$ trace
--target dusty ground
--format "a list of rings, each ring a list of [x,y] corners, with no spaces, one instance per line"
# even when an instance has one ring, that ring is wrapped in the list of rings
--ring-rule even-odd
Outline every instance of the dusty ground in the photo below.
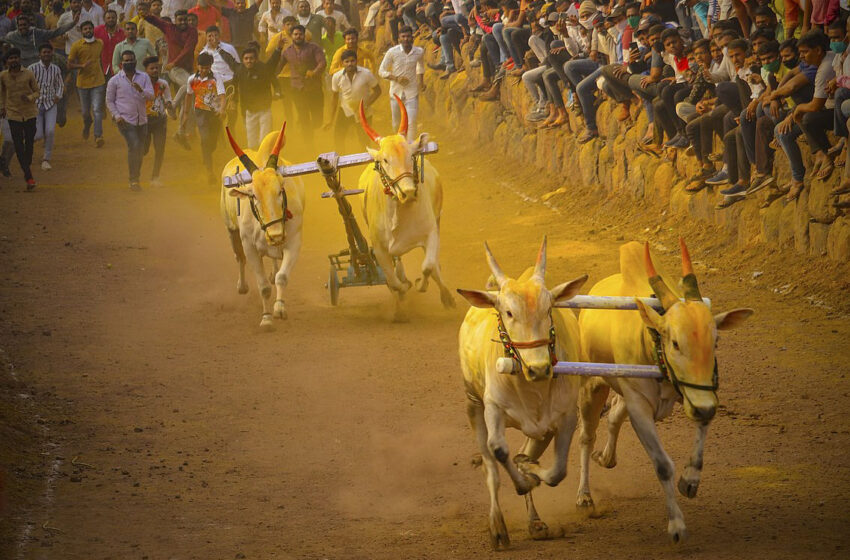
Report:
[[[343,290],[339,308],[330,307],[324,287],[328,268],[326,255],[343,247],[344,236],[334,203],[317,197],[324,185],[310,180],[304,247],[288,292],[289,319],[270,334],[259,333],[260,308],[254,285],[248,297],[235,293],[236,267],[217,212],[218,192],[192,182],[201,175],[195,157],[176,150],[166,159],[168,187],[135,194],[126,189],[123,145],[109,126],[110,146],[99,152],[61,139],[54,165],[35,193],[22,193],[18,181],[1,181],[0,276],[0,463],[3,479],[0,558],[40,559],[421,558],[834,558],[847,557],[850,485],[847,359],[847,267],[772,253],[768,248],[729,251],[699,225],[657,218],[630,201],[561,197],[557,211],[518,196],[517,190],[537,195],[555,186],[467,145],[457,133],[440,135],[441,154],[432,159],[446,178],[442,260],[445,277],[453,287],[483,287],[487,274],[481,242],[488,239],[503,266],[514,275],[532,263],[542,234],[550,234],[550,285],[588,272],[591,284],[617,269],[617,248],[623,240],[652,238],[669,269],[676,265],[675,237],[682,232],[689,238],[703,289],[718,310],[751,305],[757,313],[744,329],[724,334],[719,348],[722,408],[709,433],[703,482],[696,500],[679,499],[692,537],[682,546],[668,543],[662,493],[646,456],[629,427],[623,431],[618,467],[611,471],[592,468],[597,517],[585,518],[574,511],[577,470],[574,446],[567,480],[560,487],[535,493],[544,521],[565,527],[566,538],[537,543],[526,536],[523,500],[503,486],[502,501],[514,545],[510,552],[491,553],[486,530],[487,497],[483,477],[469,466],[476,445],[466,422],[455,337],[466,306],[444,312],[435,293],[414,296],[411,324],[391,324],[390,295],[384,287]],[[679,410],[659,428],[668,451],[681,466],[691,445],[692,428]],[[319,150],[299,150],[291,137],[286,157],[303,162]],[[63,137],[76,136],[79,124],[72,122]]]

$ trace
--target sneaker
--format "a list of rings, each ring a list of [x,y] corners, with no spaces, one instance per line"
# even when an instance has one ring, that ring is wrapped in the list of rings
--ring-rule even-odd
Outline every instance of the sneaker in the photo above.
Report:
[[[47,171],[52,169],[52,167],[48,160],[43,160],[41,164],[41,169]]]
[[[771,175],[765,175],[767,176],[753,177],[750,186],[746,193],[748,195],[752,194],[775,182],[775,178]]]
[[[95,144],[97,148],[102,148],[105,143],[103,137],[96,137],[95,140]]]
[[[717,173],[713,176],[705,180],[706,185],[721,185],[729,183],[729,177],[728,173],[726,169],[723,169]]]
[[[723,152],[715,152],[717,153],[712,153],[707,156],[707,159],[712,162],[719,162],[723,160]]]
[[[747,198],[745,194],[737,194],[735,195],[725,196],[715,207],[715,209],[722,209],[727,208],[732,205]]]
[[[131,181],[129,185],[130,190],[136,192],[140,192],[142,189],[138,181]]]
[[[679,135],[678,140],[671,144],[671,147],[678,149],[682,149],[690,147],[690,142],[685,136]]]
[[[703,169],[698,173],[692,176],[687,180],[690,182],[696,182],[698,181],[703,182],[707,179],[711,178],[712,176],[716,174],[716,170],[712,168]]]
[[[538,122],[544,120],[548,115],[548,110],[544,109],[537,109],[532,111],[526,116],[526,120],[530,122]]]
[[[441,80],[445,80],[449,78],[454,72],[455,71],[447,70],[443,73],[443,74],[439,76],[440,81]]]
[[[675,147],[675,143],[676,145],[680,140],[682,138],[680,134],[676,134],[673,138],[671,138],[666,142],[662,145],[665,147]]]
[[[736,195],[746,193],[748,189],[747,185],[739,184],[741,183],[736,183],[736,184],[726,189],[721,190],[720,194],[727,196]]]
[[[163,182],[161,181],[159,177],[152,177],[151,181],[150,182],[150,186],[153,187],[158,188],[163,186]]]
[[[37,186],[35,181],[34,178],[31,178],[26,180],[26,190],[28,191],[32,191]]]
[[[8,178],[12,176],[10,169],[8,165],[2,164],[0,164],[0,172],[4,177]]]
[[[689,145],[686,150],[685,153],[687,156],[691,157],[695,156],[695,151],[693,147],[694,146]]]

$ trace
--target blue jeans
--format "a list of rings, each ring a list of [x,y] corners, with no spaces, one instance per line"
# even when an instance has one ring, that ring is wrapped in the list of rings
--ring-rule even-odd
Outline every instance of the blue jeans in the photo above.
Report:
[[[805,168],[800,149],[797,143],[797,138],[804,133],[798,124],[794,123],[789,132],[783,134],[779,132],[778,127],[774,130],[775,136],[789,160],[792,178],[796,182],[803,182],[805,175]]]
[[[105,84],[91,88],[78,88],[84,127],[86,133],[94,122],[94,137],[98,138],[103,136],[103,128],[102,123],[104,115],[105,88]]]
[[[127,143],[128,155],[129,179],[131,183],[139,181],[144,149],[145,141],[147,137],[147,124],[133,125],[126,122],[118,123],[118,128]]]
[[[403,98],[403,102],[408,114],[408,131],[407,138],[409,142],[417,137],[418,100],[418,96],[411,98]],[[392,126],[394,131],[398,129],[400,123],[401,115],[400,109],[394,97],[390,101],[392,117]]]
[[[445,22],[452,16],[448,16],[442,20],[449,25],[443,24],[443,31],[439,37],[439,42],[441,47],[442,59],[446,66],[446,69],[451,72],[455,70],[454,50],[460,51],[460,43],[463,35],[460,27],[452,22]]]
[[[597,127],[595,118],[596,114],[595,102],[595,98],[594,94],[597,89],[596,81],[602,73],[602,67],[597,67],[594,71],[579,82],[576,91],[582,110],[585,120],[587,129],[593,132],[597,132]]]
[[[564,71],[573,89],[576,89],[582,80],[597,70],[600,66],[598,63],[588,58],[582,59],[573,59],[564,63]]]
[[[492,35],[496,41],[499,47],[500,57],[500,64],[506,61],[509,55],[509,52],[503,36],[503,32],[504,24],[500,22],[492,25]]]
[[[55,136],[55,131],[57,119],[58,105],[54,104],[50,109],[45,110],[40,108],[37,116],[35,140],[44,139],[44,147],[43,160],[48,161],[51,159]]]
[[[746,155],[749,162],[755,165],[756,161],[756,154],[755,150],[756,140],[756,128],[758,119],[765,115],[762,105],[760,103],[757,108],[754,116],[751,120],[746,118],[746,108],[740,114],[740,129]]]
[[[833,130],[836,136],[847,138],[848,136],[848,129],[846,123],[847,118],[842,111],[842,105],[844,101],[850,100],[850,89],[842,88],[838,88],[834,95],[835,102],[834,113],[834,123]]]

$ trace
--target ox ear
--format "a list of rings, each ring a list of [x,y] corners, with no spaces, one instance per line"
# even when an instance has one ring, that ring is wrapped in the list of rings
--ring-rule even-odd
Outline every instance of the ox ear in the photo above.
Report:
[[[417,152],[423,150],[429,142],[429,133],[421,133],[416,141],[410,143],[411,147]]]
[[[472,306],[480,308],[493,308],[497,300],[497,294],[485,291],[471,290],[457,289],[457,292],[467,300]]]
[[[228,189],[228,194],[233,197],[246,198],[251,196],[251,194],[242,190],[238,188],[230,188],[232,189]]]
[[[639,299],[635,298],[637,309],[644,323],[649,327],[659,332],[661,332],[664,326],[664,321],[661,315],[652,308],[646,305]]]
[[[578,294],[580,290],[588,278],[587,274],[568,282],[559,285],[554,288],[551,292],[554,302],[565,301],[571,299]]]
[[[754,310],[749,308],[739,308],[723,313],[714,316],[717,330],[728,330],[736,328],[749,318],[754,312]]]

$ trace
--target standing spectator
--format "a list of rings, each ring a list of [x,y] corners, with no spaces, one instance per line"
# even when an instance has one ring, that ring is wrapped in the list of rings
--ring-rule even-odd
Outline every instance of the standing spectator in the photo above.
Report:
[[[107,83],[106,103],[112,117],[127,144],[128,152],[129,186],[131,191],[141,191],[139,182],[145,142],[147,137],[147,117],[146,102],[154,98],[154,93],[150,78],[146,73],[136,71],[135,54],[130,50],[122,52],[122,69]]]
[[[31,23],[31,26],[40,29],[46,29],[47,27],[45,18],[41,13],[34,9],[35,2],[32,0],[20,0],[20,12],[17,17],[24,15],[28,16]]]
[[[210,4],[208,0],[198,0],[197,4],[192,8],[187,13],[194,14],[198,17],[198,29],[205,30],[209,27],[214,26],[218,27],[223,30],[223,21],[221,11],[214,5]]]
[[[123,27],[124,22],[132,20],[136,15],[136,5],[134,0],[115,0],[107,5],[107,11],[111,10],[115,11],[118,17],[118,24]]]
[[[39,47],[40,61],[33,64],[28,68],[35,77],[39,87],[38,112],[36,122],[35,140],[44,138],[44,150],[41,167],[44,171],[52,168],[50,162],[54,142],[57,117],[58,103],[64,95],[64,82],[61,69],[54,63],[54,49],[50,43],[44,43]]]
[[[260,2],[255,0],[255,3],[250,7],[246,7],[246,0],[235,0],[235,9],[226,7],[222,7],[221,12],[222,16],[226,19],[230,27],[230,33],[231,43],[240,53],[253,39],[255,18],[260,6]]]
[[[324,18],[317,14],[311,13],[311,7],[308,0],[298,0],[296,7],[296,16],[298,23],[308,31],[309,31],[313,42],[319,43],[321,40]]]
[[[38,46],[67,32],[75,26],[77,20],[73,17],[79,18],[79,13],[75,16],[67,18],[67,22],[58,28],[49,31],[42,29],[33,29],[30,22],[29,18],[25,16],[21,16],[17,18],[17,30],[9,33],[2,40],[16,49],[17,47],[21,53],[20,57],[22,64],[28,66],[38,61]]]
[[[195,5],[195,0],[165,0],[162,11],[162,17],[168,17],[173,20],[177,11],[183,10],[187,11]]]
[[[363,133],[359,117],[359,106],[362,101],[368,118],[371,113],[371,106],[381,94],[381,89],[377,79],[371,71],[357,64],[357,56],[355,51],[347,50],[342,53],[343,68],[333,75],[331,81],[331,89],[333,93],[332,111],[329,121],[325,124],[324,129],[334,127],[335,146],[339,149],[345,148],[349,136],[355,136],[358,141],[368,144],[368,140]]]
[[[136,56],[137,63],[151,56],[157,56],[155,48],[147,39],[138,37],[137,32],[137,24],[132,21],[126,21],[124,25],[125,39],[116,45],[113,52],[112,63],[112,68],[113,74],[117,74],[121,67],[121,54],[126,50],[132,50]]]
[[[315,10],[315,13],[326,19],[330,18],[335,19],[337,24],[336,28],[340,31],[344,31],[350,27],[348,19],[343,12],[335,9],[335,4],[334,0],[322,0],[321,7]]]
[[[50,9],[45,15],[45,29],[53,30],[59,27],[59,20],[65,11],[63,4],[61,0],[57,0],[50,5]],[[66,54],[65,47],[65,38],[60,35],[49,40],[52,45],[53,45],[55,54],[56,53]]]
[[[164,39],[165,35],[164,31],[153,23],[147,20],[147,16],[153,16],[159,18],[152,10],[153,3],[146,0],[141,0],[137,6],[137,16],[131,20],[137,22],[138,37],[147,39],[157,49],[157,43],[160,39]]]
[[[343,68],[342,55],[346,50],[355,51],[358,65],[368,69],[374,73],[376,69],[374,57],[371,51],[362,47],[359,43],[359,33],[354,27],[350,27],[343,32],[344,45],[335,52],[330,64],[329,73],[334,74]]]
[[[298,116],[298,122],[300,127],[301,139],[308,144],[312,143],[314,129],[318,127],[322,121],[323,105],[322,77],[326,66],[324,51],[315,43],[306,41],[305,34],[305,28],[301,25],[295,25],[291,30],[292,44],[282,52],[279,69],[288,67],[291,74],[285,93],[291,97]]]
[[[82,0],[81,11],[81,21],[88,21],[92,22],[94,26],[98,26],[104,24],[104,9],[98,4],[93,2],[93,0]]]
[[[103,72],[108,80],[113,74],[112,61],[113,63],[113,55],[117,45],[125,39],[125,31],[118,26],[118,15],[115,11],[110,9],[105,12],[104,17],[105,24],[95,27],[94,36],[102,41],[104,46],[101,56],[101,61]]]
[[[386,53],[380,66],[379,76],[390,81],[390,103],[392,114],[392,128],[397,131],[400,121],[400,109],[393,96],[398,96],[404,104],[407,112],[409,121],[408,132],[408,140],[413,140],[417,135],[417,122],[419,99],[419,92],[425,90],[423,60],[424,52],[422,48],[413,45],[413,32],[409,26],[403,26],[399,31],[399,44],[389,49]]]
[[[31,191],[37,186],[30,169],[33,152],[33,145],[36,128],[36,120],[38,112],[36,101],[39,96],[39,88],[34,75],[31,71],[21,66],[21,54],[19,49],[13,47],[7,51],[6,59],[7,69],[0,73],[0,118],[7,119],[19,163],[24,173],[27,191]]]
[[[276,70],[281,56],[281,49],[279,45],[267,62],[259,61],[257,48],[249,47],[242,53],[242,63],[236,71],[236,87],[245,121],[246,134],[249,147],[256,148],[265,136],[272,131],[272,116],[271,105],[276,88],[275,79]]]
[[[212,71],[213,58],[209,53],[203,52],[197,56],[198,72],[188,77],[187,88],[195,95],[186,95],[184,101],[185,106],[182,118],[184,122],[188,119],[188,112],[192,110],[192,102],[194,98],[194,114],[200,137],[202,159],[207,171],[208,182],[212,185],[217,185],[218,179],[213,167],[213,157],[222,128],[222,118],[226,110],[226,100],[224,84]]]
[[[168,83],[160,77],[161,66],[159,60],[156,56],[151,56],[144,59],[143,66],[151,81],[153,92],[153,98],[146,101],[147,117],[147,132],[144,145],[144,155],[147,155],[152,143],[154,148],[154,161],[152,171],[151,186],[158,187],[162,185],[159,177],[163,161],[167,134],[167,123],[168,115],[173,113],[173,107],[171,91]]]
[[[258,26],[258,31],[266,43],[270,41],[271,37],[283,30],[283,22],[285,17],[294,15],[287,7],[282,7],[281,0],[270,0],[268,9],[261,17]]]
[[[80,100],[83,119],[83,126],[82,136],[84,140],[88,140],[92,121],[94,124],[95,147],[102,147],[104,143],[102,126],[105,83],[105,76],[101,67],[101,55],[103,48],[103,42],[94,37],[94,23],[85,20],[80,26],[83,37],[72,45],[68,59],[68,68],[78,70],[76,84]]]
[[[325,53],[326,63],[329,68],[335,52],[344,46],[344,39],[342,33],[337,30],[337,21],[333,18],[326,18],[324,22],[325,28],[321,41],[321,45]]]
[[[187,11],[176,11],[174,23],[170,23],[155,16],[149,15],[145,17],[145,22],[154,26],[163,32],[168,45],[168,60],[163,69],[168,75],[172,83],[180,87],[174,97],[174,105],[181,110],[181,118],[175,138],[186,150],[190,147],[186,138],[185,126],[188,116],[182,112],[187,105],[182,103],[188,81],[193,68],[194,51],[198,40],[198,34],[197,29],[189,26]]]
[[[220,31],[217,27],[213,26],[206,29],[206,44],[200,52],[210,54],[213,58],[212,71],[215,76],[222,81],[228,98],[233,99],[235,92],[234,73],[239,64],[238,60],[239,55],[233,46],[220,40]],[[227,125],[232,126],[235,121],[237,113],[236,102],[227,103]]]
[[[73,44],[82,38],[81,27],[82,22],[92,20],[87,20],[82,17],[82,5],[81,0],[69,0],[68,9],[58,20],[58,27],[64,29],[65,39],[65,46],[64,51],[67,56]]]
[[[7,16],[8,9],[8,5],[5,1],[0,2],[0,37],[4,36],[15,28],[11,18]]]

